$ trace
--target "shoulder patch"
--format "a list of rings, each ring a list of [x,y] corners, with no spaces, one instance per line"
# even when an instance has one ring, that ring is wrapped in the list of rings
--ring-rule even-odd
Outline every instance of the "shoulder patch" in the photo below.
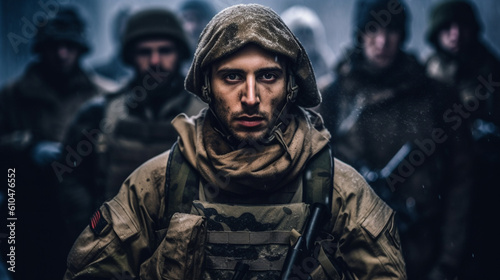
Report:
[[[102,214],[100,210],[97,210],[93,215],[91,219],[90,220],[90,227],[94,234],[98,236],[101,234],[108,223],[104,217],[103,218]]]
[[[369,213],[365,218],[361,225],[371,236],[373,238],[377,238],[387,224],[393,213],[393,210],[384,202],[380,199],[377,199],[375,205]]]

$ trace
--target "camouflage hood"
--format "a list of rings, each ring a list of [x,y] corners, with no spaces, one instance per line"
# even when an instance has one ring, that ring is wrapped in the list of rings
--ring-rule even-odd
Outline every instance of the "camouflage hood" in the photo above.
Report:
[[[257,191],[272,192],[290,184],[296,178],[304,168],[307,161],[327,145],[331,135],[324,127],[321,117],[312,111],[307,111],[298,107],[283,135],[285,146],[275,140],[267,145],[249,144],[237,150],[233,150],[220,134],[213,129],[213,121],[206,109],[197,116],[189,118],[184,114],[177,116],[172,123],[180,136],[179,143],[179,148],[190,164],[194,166],[205,180],[213,186],[217,186],[227,191],[242,194],[253,193]]]
[[[306,51],[295,36],[277,14],[269,8],[255,4],[242,5],[233,6],[225,9],[216,15],[207,25],[201,35],[194,59],[185,81],[186,89],[202,98],[202,87],[204,83],[204,75],[212,63],[234,53],[248,44],[253,43],[267,50],[287,57],[292,65],[292,70],[295,74],[295,80],[299,88],[296,104],[307,108],[314,107],[320,104],[321,96],[317,88],[314,73]]]

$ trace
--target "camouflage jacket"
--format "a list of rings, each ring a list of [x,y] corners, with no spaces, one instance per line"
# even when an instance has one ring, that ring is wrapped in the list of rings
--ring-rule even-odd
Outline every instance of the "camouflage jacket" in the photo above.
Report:
[[[171,151],[167,151],[143,164],[126,179],[117,195],[111,200],[103,204],[92,220],[90,225],[81,233],[68,257],[68,268],[64,279],[159,279],[168,268],[163,267],[165,257],[162,253],[166,242],[164,224],[167,202],[165,191],[167,164]],[[338,240],[338,250],[335,257],[343,262],[357,279],[406,279],[405,265],[402,256],[398,232],[394,224],[394,211],[379,199],[355,170],[342,162],[335,160],[335,164],[331,214],[333,227],[331,234]],[[182,153],[190,163],[194,156],[193,147],[186,143],[187,138],[196,138],[196,126],[202,123],[206,115],[202,114],[194,118],[174,119],[174,125],[178,130],[180,122],[195,129],[184,129],[180,139],[184,141]],[[292,182],[302,178],[300,172]]]

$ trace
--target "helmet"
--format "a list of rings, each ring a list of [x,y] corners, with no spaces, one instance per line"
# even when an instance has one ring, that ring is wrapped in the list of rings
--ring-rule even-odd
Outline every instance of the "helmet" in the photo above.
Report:
[[[215,8],[210,4],[212,3],[202,0],[189,0],[185,2],[180,6],[180,11],[191,10],[193,10],[197,12],[200,17],[207,20],[207,21],[211,19],[216,13],[216,12]]]
[[[256,4],[242,4],[227,8],[218,13],[207,25],[201,35],[194,59],[186,78],[185,83],[186,90],[195,94],[208,103],[209,99],[204,92],[203,88],[206,84],[207,71],[212,63],[232,54],[249,44],[255,44],[267,50],[288,58],[291,63],[292,78],[298,87],[295,104],[304,107],[314,107],[320,104],[321,96],[317,88],[315,77],[310,61],[305,50],[299,41],[277,14],[269,8]]]
[[[131,15],[126,24],[122,37],[122,57],[124,62],[130,64],[132,63],[130,53],[134,44],[139,40],[147,38],[166,38],[175,40],[179,45],[180,55],[182,59],[187,59],[190,54],[189,45],[182,26],[176,16],[168,10],[156,8],[150,8],[152,9],[143,10]]]
[[[473,28],[473,32],[477,35],[481,30],[481,26],[477,18],[475,8],[469,2],[452,0],[453,1],[444,1],[434,6],[431,10],[429,18],[429,25],[426,37],[427,41],[437,47],[437,36],[438,32],[453,21],[471,26]]]
[[[89,51],[89,46],[85,34],[85,24],[75,7],[64,7],[59,10],[55,16],[49,19],[45,25],[40,28],[34,40],[32,47],[33,53],[40,53],[45,46],[59,42],[69,42],[74,44],[79,47],[83,54]]]
[[[360,41],[361,32],[365,32],[371,27],[370,23],[374,23],[386,28],[399,31],[401,35],[401,42],[404,42],[408,36],[408,25],[410,14],[403,0],[358,0],[355,5],[354,16],[353,15],[355,29],[354,30],[354,42],[359,45]],[[393,12],[395,4],[401,5],[401,11]]]

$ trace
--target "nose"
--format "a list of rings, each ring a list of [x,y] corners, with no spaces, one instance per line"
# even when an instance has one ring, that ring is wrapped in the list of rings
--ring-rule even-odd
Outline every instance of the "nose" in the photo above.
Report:
[[[260,99],[258,91],[255,77],[251,75],[248,76],[246,80],[245,93],[242,94],[241,101],[242,103],[248,106],[254,106],[260,103]]]
[[[375,45],[378,49],[382,49],[385,47],[387,40],[387,32],[383,31],[378,31],[375,37]]]
[[[68,56],[69,52],[68,47],[67,47],[63,45],[62,45],[57,48],[57,54],[60,59],[66,59]]]
[[[150,59],[150,65],[158,65],[160,61],[160,54],[158,50],[154,50],[151,52]]]
[[[460,28],[458,24],[454,23],[452,24],[451,25],[449,30],[450,36],[450,37],[454,38],[458,38],[460,35]]]

